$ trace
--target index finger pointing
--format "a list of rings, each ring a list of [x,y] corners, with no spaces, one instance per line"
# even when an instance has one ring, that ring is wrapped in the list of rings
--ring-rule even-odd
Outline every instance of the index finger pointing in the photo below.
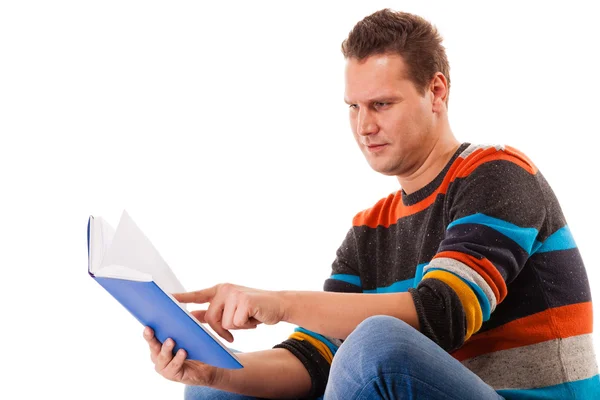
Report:
[[[173,296],[178,302],[183,303],[196,303],[200,304],[210,302],[216,294],[216,286],[201,290],[191,292],[179,293],[174,293]]]

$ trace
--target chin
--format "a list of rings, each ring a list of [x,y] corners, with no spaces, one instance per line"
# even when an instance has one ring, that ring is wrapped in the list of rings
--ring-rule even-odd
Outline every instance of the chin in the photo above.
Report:
[[[397,174],[396,173],[395,169],[390,166],[386,165],[383,165],[379,163],[374,162],[369,162],[370,167],[376,172],[377,172],[383,175],[390,176],[394,176]]]
[[[391,170],[374,170],[377,172],[383,175],[388,176],[395,176],[397,175],[395,171]]]

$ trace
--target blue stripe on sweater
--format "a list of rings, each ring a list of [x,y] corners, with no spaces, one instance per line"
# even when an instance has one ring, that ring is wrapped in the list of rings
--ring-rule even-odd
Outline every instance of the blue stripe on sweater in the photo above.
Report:
[[[573,238],[570,230],[568,226],[564,226],[564,227],[560,229],[547,238],[541,246],[535,253],[540,253],[554,251],[571,249],[576,247],[576,244]]]
[[[322,342],[329,348],[333,356],[337,352],[338,346],[336,346],[323,336],[315,332],[311,331],[308,330],[301,327],[297,327],[294,331],[297,332],[301,332],[306,334]]]
[[[380,287],[373,290],[363,290],[363,293],[391,293],[406,292],[409,288],[413,287],[414,282],[414,278],[396,282],[389,286],[385,287]]]
[[[598,374],[590,378],[541,388],[513,390],[514,389],[504,389],[496,391],[507,400],[513,400],[530,399],[534,400],[559,399],[592,399],[597,397],[592,393],[600,393],[600,378]]]
[[[406,280],[396,282],[389,286],[385,287],[379,287],[373,290],[363,290],[363,293],[392,293],[407,292],[409,288],[416,288],[422,279],[423,275],[423,269],[430,263],[428,262],[417,265],[414,277]]]
[[[486,226],[499,232],[514,241],[530,255],[538,245],[536,245],[536,238],[539,232],[534,228],[524,228],[497,218],[491,217],[481,213],[477,213],[456,220],[448,225],[447,229],[460,224],[478,224]]]
[[[333,274],[335,275],[331,275],[330,279],[333,279],[345,282],[356,286],[361,287],[361,280],[359,276],[346,274]]]

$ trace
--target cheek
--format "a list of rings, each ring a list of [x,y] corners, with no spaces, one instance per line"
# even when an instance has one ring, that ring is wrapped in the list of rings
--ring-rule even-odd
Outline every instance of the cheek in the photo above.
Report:
[[[358,136],[356,126],[357,128],[356,119],[351,115],[349,118],[350,127],[353,135],[358,141]]]
[[[418,124],[425,125],[430,121],[432,117],[431,108],[431,104],[426,102],[424,98],[423,101],[420,103],[420,107],[416,110],[415,111],[415,124]]]
[[[407,113],[397,120],[396,123],[400,131],[404,132],[408,136],[412,136],[417,135],[426,123],[426,115],[420,107],[416,107]]]
[[[356,130],[356,119],[355,114],[354,116],[351,110],[348,118],[350,126],[353,132],[357,131]]]
[[[382,127],[384,131],[389,132],[395,136],[404,136],[410,132],[412,123],[411,122],[412,115],[408,114],[401,114],[387,120]]]
[[[353,128],[352,132],[353,138],[354,138],[356,143],[360,146],[361,144],[360,138],[359,136]]]

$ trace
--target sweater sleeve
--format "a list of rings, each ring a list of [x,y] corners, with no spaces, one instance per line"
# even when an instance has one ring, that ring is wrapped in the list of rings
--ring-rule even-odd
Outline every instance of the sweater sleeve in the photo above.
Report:
[[[273,348],[285,348],[298,358],[306,368],[311,378],[311,390],[306,399],[315,399],[323,395],[328,379],[330,368],[334,355],[341,344],[342,340],[321,335],[319,333],[308,330],[298,326],[288,339]],[[359,274],[355,266],[356,259],[356,245],[353,231],[351,228],[342,244],[337,250],[330,277],[324,282],[324,291],[339,292],[362,292]]]
[[[507,286],[520,272],[529,257],[540,245],[538,237],[546,216],[544,197],[540,187],[538,171],[525,156],[513,150],[502,150],[468,163],[457,173],[447,192],[445,206],[446,232],[435,256],[424,269],[423,279],[416,288],[410,290],[414,300],[423,333],[450,352],[459,348],[468,339],[477,332],[507,295]]]

